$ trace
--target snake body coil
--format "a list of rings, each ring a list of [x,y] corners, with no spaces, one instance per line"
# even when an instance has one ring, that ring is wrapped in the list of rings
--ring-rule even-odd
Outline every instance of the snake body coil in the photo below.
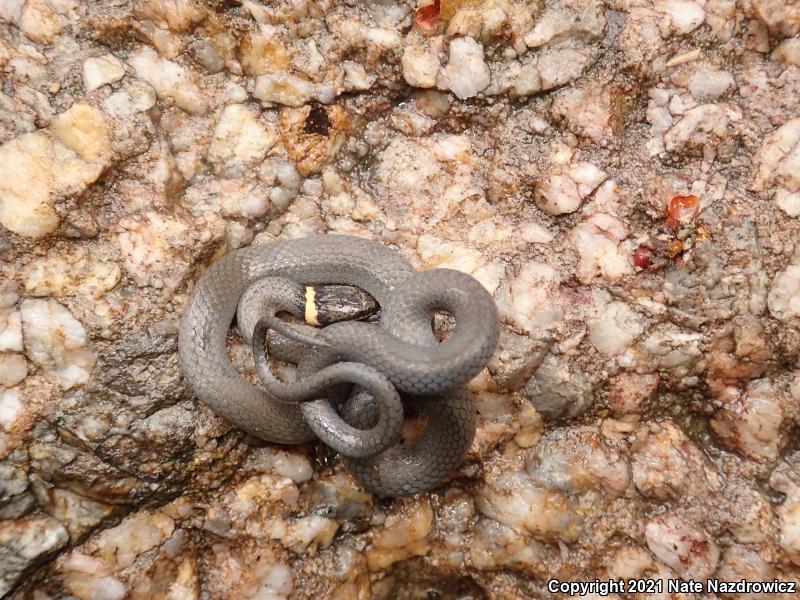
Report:
[[[240,249],[225,256],[207,270],[194,289],[181,320],[179,332],[179,353],[184,372],[199,399],[234,425],[266,441],[288,444],[310,442],[319,436],[342,453],[349,469],[366,488],[381,496],[406,495],[434,487],[462,462],[474,436],[474,407],[465,383],[483,368],[496,347],[500,328],[496,308],[490,294],[470,276],[444,268],[417,273],[401,255],[379,243],[349,236],[321,235]],[[272,378],[262,350],[268,321],[272,316],[272,329],[282,329],[274,314],[281,310],[298,312],[298,285],[341,284],[359,287],[373,296],[383,311],[378,325],[352,321],[335,323],[322,329],[303,328],[311,344],[295,351],[299,380],[291,385]],[[232,366],[226,352],[226,336],[239,307],[239,332],[254,343],[257,365],[266,389],[249,383]],[[403,409],[397,391],[428,417],[424,431],[413,443],[397,444]],[[430,322],[435,311],[447,311],[455,317],[456,329],[442,344],[436,340]],[[238,307],[243,295],[258,296],[259,285],[265,286],[272,299],[257,306],[271,314],[255,315],[254,303]],[[349,396],[336,400],[336,391],[349,382],[357,387]]]

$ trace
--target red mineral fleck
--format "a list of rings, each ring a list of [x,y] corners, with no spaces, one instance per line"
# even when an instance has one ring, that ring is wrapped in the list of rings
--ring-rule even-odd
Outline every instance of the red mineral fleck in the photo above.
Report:
[[[699,197],[692,195],[679,195],[674,197],[670,200],[668,208],[667,221],[668,226],[674,230],[678,229],[692,223],[699,213]]]
[[[636,250],[634,254],[634,265],[639,268],[648,269],[653,265],[655,257],[653,250],[641,244]]]
[[[441,4],[440,0],[434,0],[431,4],[421,7],[416,11],[414,19],[415,23],[426,33],[431,33],[437,28]]]

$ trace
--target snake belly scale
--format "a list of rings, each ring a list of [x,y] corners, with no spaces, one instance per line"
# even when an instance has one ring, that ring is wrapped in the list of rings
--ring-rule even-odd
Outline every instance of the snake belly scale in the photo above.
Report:
[[[396,251],[371,240],[339,235],[320,235],[234,250],[212,265],[196,284],[182,316],[179,331],[179,355],[186,378],[201,401],[237,427],[264,440],[287,445],[314,441],[332,416],[359,435],[360,447],[350,447],[352,435],[338,438],[345,464],[364,487],[380,496],[400,496],[430,489],[461,464],[475,433],[475,410],[465,383],[485,366],[495,349],[499,335],[499,320],[492,296],[471,276],[445,268],[418,272]],[[249,383],[235,370],[227,355],[226,338],[242,298],[250,288],[269,279],[286,282],[287,296],[302,297],[302,286],[328,284],[352,285],[370,294],[382,309],[379,324],[350,321],[334,323],[320,330],[306,326],[313,343],[298,354],[298,383],[293,386],[270,377],[264,357],[259,360],[258,346],[263,347],[268,320],[239,313],[239,329],[245,339],[252,340],[263,387]],[[395,418],[397,405],[392,386],[428,418],[424,429],[416,441],[400,444],[388,439],[390,426],[375,426],[384,416]],[[443,309],[455,317],[456,329],[443,343],[436,340],[431,325],[432,314]],[[351,382],[357,387],[335,410],[323,390]],[[291,309],[292,300],[280,298],[272,311]],[[293,281],[300,291],[290,290]]]

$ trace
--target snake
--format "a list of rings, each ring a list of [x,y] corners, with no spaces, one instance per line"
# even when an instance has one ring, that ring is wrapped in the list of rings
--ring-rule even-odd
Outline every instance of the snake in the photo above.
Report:
[[[399,252],[374,240],[346,235],[321,234],[242,248],[229,252],[205,270],[189,296],[179,323],[178,350],[183,373],[198,399],[236,427],[269,443],[300,444],[322,439],[340,453],[347,469],[364,488],[380,497],[402,496],[433,489],[462,464],[475,435],[475,408],[467,383],[484,368],[497,347],[500,325],[496,306],[490,293],[475,278],[456,270],[439,267],[418,272]],[[306,318],[305,286],[331,284],[353,286],[369,294],[381,309],[378,323],[344,320],[321,328],[287,323],[280,318],[282,311]],[[225,343],[234,320],[243,338],[251,343],[261,384],[250,383],[232,364]],[[271,356],[297,363],[297,379],[289,383],[272,374],[264,349],[266,344]],[[400,440],[406,407],[424,415],[424,428],[416,440]],[[431,323],[437,311],[451,314],[456,328],[441,342],[436,336]]]

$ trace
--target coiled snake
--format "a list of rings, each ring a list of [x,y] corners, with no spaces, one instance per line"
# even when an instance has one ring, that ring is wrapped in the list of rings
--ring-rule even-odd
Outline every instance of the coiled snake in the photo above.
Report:
[[[198,398],[237,427],[267,441],[285,444],[306,443],[319,437],[341,453],[348,468],[364,487],[381,496],[407,495],[434,487],[461,463],[473,439],[475,428],[474,406],[466,383],[486,365],[497,345],[500,327],[496,307],[490,294],[473,277],[447,268],[417,272],[400,254],[376,242],[349,236],[321,235],[241,249],[227,254],[204,273],[187,303],[179,328],[179,357],[185,374]],[[275,316],[282,311],[304,316],[304,285],[341,284],[358,287],[373,296],[382,309],[379,324],[351,321],[334,323],[322,329],[288,323]],[[246,381],[231,364],[226,351],[226,336],[237,311],[240,334],[252,343],[263,388]],[[414,442],[400,444],[404,402],[413,404],[428,418],[424,429]],[[272,355],[298,364],[297,380],[289,384],[272,375],[264,350],[265,337]],[[431,323],[435,311],[447,311],[456,319],[455,331],[441,344],[435,337]]]

